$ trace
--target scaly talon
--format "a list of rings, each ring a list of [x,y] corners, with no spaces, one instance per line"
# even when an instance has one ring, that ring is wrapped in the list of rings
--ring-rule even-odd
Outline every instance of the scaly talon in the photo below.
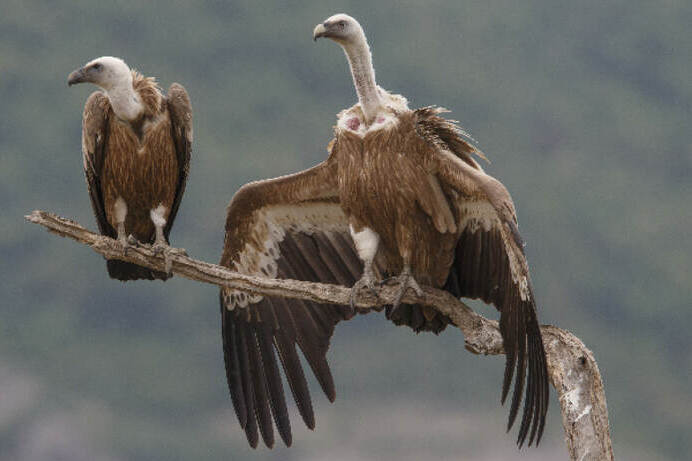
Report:
[[[123,247],[123,252],[126,257],[131,247],[137,247],[140,243],[131,235],[125,238],[124,234],[120,234],[117,238],[118,243]]]
[[[153,244],[152,249],[153,253],[158,256],[163,256],[164,260],[165,268],[165,272],[169,275],[171,275],[172,269],[172,264],[171,255],[174,251],[170,246],[163,241],[158,240]]]
[[[120,236],[117,240],[119,244],[123,247],[123,252],[125,256],[128,256],[128,250],[129,250],[131,246],[127,239],[125,238],[120,238]]]
[[[398,282],[399,286],[392,308],[389,314],[390,316],[398,309],[407,290],[409,288],[413,289],[417,296],[423,296],[423,291],[411,274],[410,267],[406,266],[399,276],[388,279],[388,281],[393,280]]]
[[[379,297],[379,292],[376,287],[377,283],[373,274],[372,271],[365,270],[362,277],[353,285],[351,289],[350,300],[349,304],[350,308],[347,314],[350,316],[355,313],[356,303],[358,293],[364,288],[367,288],[374,297]]]

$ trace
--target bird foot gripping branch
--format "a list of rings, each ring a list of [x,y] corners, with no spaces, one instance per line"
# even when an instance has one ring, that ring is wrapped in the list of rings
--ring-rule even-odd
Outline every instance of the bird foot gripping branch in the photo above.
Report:
[[[163,258],[164,262],[164,272],[170,276],[172,275],[172,256],[188,256],[186,250],[182,248],[175,248],[161,242],[155,242],[154,244],[150,245],[153,252],[156,255]]]
[[[397,286],[397,294],[395,300],[389,313],[390,317],[397,311],[400,306],[404,296],[409,289],[413,290],[418,297],[423,296],[423,291],[411,273],[411,270],[407,265],[400,275],[388,279],[383,283],[388,283]]]
[[[127,256],[130,249],[132,248],[136,248],[140,246],[140,242],[131,234],[126,237],[124,231],[118,235],[116,240],[121,246],[123,250],[123,255]]]
[[[379,299],[380,285],[375,278],[374,274],[370,271],[366,270],[361,278],[352,285],[350,297],[349,310],[345,313],[348,317],[352,316],[356,310],[357,299],[360,292],[365,289],[374,297]]]

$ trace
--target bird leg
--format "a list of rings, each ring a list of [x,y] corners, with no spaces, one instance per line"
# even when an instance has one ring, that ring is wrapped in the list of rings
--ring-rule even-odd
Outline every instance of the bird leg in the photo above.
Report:
[[[350,316],[355,313],[356,302],[358,294],[363,288],[367,288],[373,296],[378,297],[379,295],[378,291],[376,288],[377,283],[372,266],[372,261],[366,261],[364,267],[363,276],[351,287],[350,301],[348,315]]]
[[[376,280],[373,268],[373,264],[379,245],[380,237],[376,232],[366,226],[358,225],[358,223],[350,223],[349,228],[359,258],[363,261],[364,265],[363,273],[361,277],[353,286],[351,290],[348,315],[351,316],[355,313],[356,299],[360,290],[367,288],[376,298],[379,294],[375,288],[376,284]]]
[[[154,244],[152,246],[152,250],[156,256],[163,256],[165,265],[165,272],[169,275],[171,275],[172,267],[172,261],[171,256],[176,255],[187,256],[186,250],[173,248],[167,242],[164,232],[164,228],[167,222],[166,217],[167,209],[161,204],[156,208],[150,210],[150,217],[155,227],[156,235]]]
[[[170,258],[171,254],[171,249],[164,235],[164,228],[167,222],[167,209],[163,204],[159,204],[157,207],[150,210],[150,218],[154,225],[156,234],[154,243],[152,246],[152,250],[156,256],[163,256],[165,265],[165,272],[170,275],[172,267],[172,262]]]
[[[154,244],[152,246],[152,250],[156,256],[163,256],[165,265],[165,272],[170,275],[171,274],[172,266],[171,254],[173,253],[172,249],[167,242],[165,238],[163,230],[163,226],[155,225],[156,232],[156,236]]]
[[[126,203],[122,197],[118,196],[114,204],[113,210],[115,219],[117,224],[117,241],[122,245],[124,253],[126,257],[130,247],[135,247],[139,245],[139,243],[136,238],[130,234],[129,237],[126,233],[124,224],[126,219],[128,208]]]
[[[409,288],[413,289],[417,296],[422,296],[423,292],[419,285],[412,275],[410,265],[405,264],[403,270],[399,276],[394,277],[387,279],[399,284],[399,288],[396,295],[390,314],[390,316],[397,310],[400,305],[406,290]]]

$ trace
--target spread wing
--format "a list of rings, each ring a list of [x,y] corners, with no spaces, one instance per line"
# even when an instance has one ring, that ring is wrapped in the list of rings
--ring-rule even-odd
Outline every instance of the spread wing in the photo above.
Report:
[[[521,238],[518,231],[515,209],[509,193],[501,183],[483,172],[471,157],[475,150],[460,134],[455,124],[438,116],[440,109],[425,108],[418,112],[420,135],[436,149],[431,149],[430,168],[450,191],[457,213],[460,236],[446,288],[458,297],[479,298],[496,306],[501,313],[500,326],[506,357],[506,363],[502,393],[502,403],[506,399],[513,376],[514,388],[508,424],[508,430],[516,418],[526,381],[524,410],[517,442],[521,447],[530,431],[529,446],[535,440],[539,442],[543,431],[548,403],[549,388],[545,354],[537,317],[535,300]]]
[[[93,211],[101,234],[116,238],[116,231],[108,222],[105,211],[102,193],[100,175],[105,161],[109,119],[112,113],[108,99],[102,92],[96,91],[89,96],[84,108],[82,126],[82,143],[83,165],[86,180]]]
[[[296,348],[299,347],[329,400],[335,399],[334,383],[326,358],[330,340],[336,324],[346,318],[342,307],[299,300],[264,297],[223,289],[220,295],[224,357],[228,383],[235,412],[251,446],[256,448],[258,441],[258,430],[267,446],[272,447],[274,442],[273,429],[274,423],[286,445],[290,446],[292,439],[289,419],[277,359],[281,364],[298,410],[307,426],[313,430],[315,422],[309,390]],[[348,224],[336,198],[334,176],[324,162],[309,170],[290,176],[247,184],[236,193],[230,204],[227,217],[225,245],[221,264],[245,274],[320,282],[350,286],[361,276],[362,269],[349,233]]]
[[[176,216],[185,188],[189,170],[193,139],[192,110],[189,98],[187,93],[183,86],[177,83],[172,83],[168,90],[167,97],[167,101],[171,122],[172,136],[174,141],[178,165],[178,182],[176,187],[175,198],[164,229],[164,233],[167,239]]]

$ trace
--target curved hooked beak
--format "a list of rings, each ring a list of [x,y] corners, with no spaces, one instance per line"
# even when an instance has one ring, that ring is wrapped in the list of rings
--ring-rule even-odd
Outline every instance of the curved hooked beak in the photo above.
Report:
[[[72,86],[74,84],[82,83],[87,81],[86,73],[84,68],[81,68],[74,71],[69,74],[67,84],[68,82],[68,86]]]
[[[323,37],[327,37],[328,35],[327,29],[325,28],[324,24],[319,24],[314,28],[313,33],[313,40],[315,41],[319,38]]]

